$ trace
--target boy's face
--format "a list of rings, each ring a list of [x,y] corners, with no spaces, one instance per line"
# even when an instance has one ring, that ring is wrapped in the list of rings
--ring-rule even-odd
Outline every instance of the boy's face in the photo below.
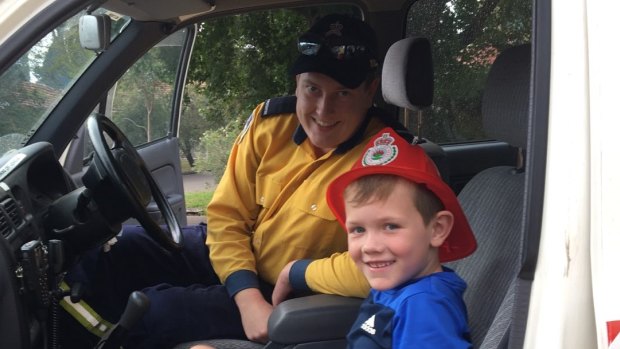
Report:
[[[352,89],[343,86],[335,80],[326,75],[313,72],[306,72],[296,76],[296,93],[297,99],[296,114],[310,141],[316,149],[318,154],[321,155],[336,147],[341,143],[349,139],[363,121],[368,109],[371,107],[373,98],[378,84],[378,79],[368,85],[363,83],[359,87]]]
[[[451,214],[446,211],[439,211],[427,226],[414,203],[415,188],[405,181],[398,181],[390,195],[383,201],[375,200],[359,205],[350,204],[345,194],[346,225],[348,237],[348,247],[350,255],[369,282],[371,287],[377,290],[387,290],[413,279],[433,273],[441,271],[437,248],[443,243],[451,228]],[[450,224],[444,224],[447,216]]]

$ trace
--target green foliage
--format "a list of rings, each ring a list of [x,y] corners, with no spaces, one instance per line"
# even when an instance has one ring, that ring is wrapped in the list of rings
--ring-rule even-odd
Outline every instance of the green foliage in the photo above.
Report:
[[[38,120],[46,108],[46,95],[38,88],[45,88],[45,86],[29,82],[29,71],[27,59],[23,57],[0,77],[0,135],[7,135],[12,133],[25,135]],[[4,152],[0,148],[0,154]],[[45,90],[52,92],[49,88]]]
[[[288,71],[297,54],[295,43],[299,33],[308,27],[317,15],[334,12],[347,12],[359,15],[355,7],[329,5],[324,7],[302,8],[258,12],[241,15],[215,18],[202,24],[196,42],[189,77],[194,89],[185,98],[191,102],[184,110],[184,122],[190,121],[188,130],[181,129],[182,143],[189,142],[184,148],[186,156],[196,144],[197,130],[206,130],[200,141],[199,169],[211,171],[219,178],[227,159],[227,152],[241,124],[256,104],[270,97],[293,93],[294,82]],[[455,0],[448,3],[432,0],[421,0],[413,4],[407,19],[407,35],[421,35],[429,38],[432,44],[435,69],[435,93],[433,107],[425,112],[422,135],[437,142],[450,142],[485,138],[481,123],[481,96],[488,70],[497,53],[509,46],[530,41],[531,15],[531,2],[515,0]]]
[[[343,12],[360,15],[357,8],[343,5],[327,5],[329,6],[262,11],[239,15],[214,18],[201,24],[193,52],[188,78],[190,82],[184,100],[183,120],[181,124],[180,135],[183,152],[190,163],[194,163],[194,156],[198,157],[195,162],[199,170],[212,172],[219,178],[223,172],[229,150],[244,121],[257,104],[271,97],[292,94],[294,90],[294,79],[289,73],[290,67],[297,55],[296,41],[301,32],[307,29],[314,18],[324,13]],[[195,154],[194,148],[200,144],[199,151]]]
[[[73,83],[72,79],[80,74],[86,65],[94,59],[95,53],[81,48],[77,27],[78,17],[72,17],[60,26],[48,34],[46,38],[39,43],[39,49],[33,50],[31,58],[35,63],[33,73],[40,83],[53,88],[62,90]],[[47,47],[44,46],[48,43]]]
[[[77,36],[77,16],[62,24],[35,45],[14,64],[0,76],[0,127],[1,135],[20,134],[24,140],[33,127],[39,123],[52,105],[56,103],[64,89],[74,82],[74,78],[93,57],[95,53],[82,51]]]
[[[423,136],[438,142],[451,142],[486,138],[482,131],[481,116],[481,107],[482,91],[489,68],[498,53],[509,46],[516,45],[530,41],[531,15],[531,2],[514,0],[457,0],[446,3],[430,0],[422,0],[415,3],[410,12],[407,23],[407,32],[412,35],[424,36],[431,40],[435,70],[435,91],[433,107],[426,112],[423,130]]]
[[[78,27],[79,17],[85,13],[81,12],[67,20],[45,36],[26,52],[6,71],[0,77],[0,135],[4,142],[0,147],[0,153],[17,140],[27,140],[27,136],[48,114],[63,95],[65,91],[69,89],[84,70],[96,57],[95,53],[82,48],[79,42]],[[112,38],[116,36],[129,19],[125,17],[112,19]]]
[[[217,18],[206,22],[201,25],[193,55],[189,79],[202,89],[203,93],[208,96],[207,105],[204,109],[205,116],[209,123],[209,128],[214,129],[224,126],[232,119],[237,118],[241,115],[247,116],[257,103],[270,97],[292,93],[294,88],[293,80],[288,73],[289,66],[296,55],[295,41],[300,27],[304,27],[306,19],[300,15],[292,16],[293,12],[281,10]]]
[[[195,163],[194,155],[195,149],[199,146],[200,138],[209,125],[206,116],[205,109],[207,97],[203,94],[199,93],[200,88],[193,84],[188,84],[185,89],[184,100],[179,132],[179,137],[181,150],[190,167],[194,167]]]
[[[213,191],[205,191],[203,192],[195,192],[185,193],[185,197],[186,207],[189,209],[197,209],[202,211],[198,213],[203,216],[207,205],[209,204],[211,200],[213,195]]]
[[[170,125],[173,88],[180,55],[178,46],[162,46],[152,49],[129,69],[118,83],[114,96],[113,107],[111,118],[126,134],[133,144],[142,144],[163,136],[167,135]]]
[[[229,152],[242,127],[240,120],[233,120],[227,125],[218,129],[212,130],[210,129],[205,132],[201,139],[200,153],[196,162],[198,170],[205,172],[212,174],[217,184],[221,178],[224,172],[228,158]]]

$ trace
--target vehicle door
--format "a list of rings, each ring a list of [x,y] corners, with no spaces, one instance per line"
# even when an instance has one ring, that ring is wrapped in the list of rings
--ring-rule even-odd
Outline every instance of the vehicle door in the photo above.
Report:
[[[125,134],[141,155],[152,175],[174,210],[181,225],[187,224],[179,138],[179,122],[181,114],[183,89],[189,60],[196,32],[192,26],[176,32],[163,40],[138,60],[108,92],[104,102],[99,106],[98,111],[112,120]],[[65,153],[64,166],[77,185],[81,185],[81,178],[91,161],[92,149],[84,124],[79,130]],[[155,220],[162,223],[162,216],[153,200],[146,208]],[[138,224],[132,218],[127,224]]]

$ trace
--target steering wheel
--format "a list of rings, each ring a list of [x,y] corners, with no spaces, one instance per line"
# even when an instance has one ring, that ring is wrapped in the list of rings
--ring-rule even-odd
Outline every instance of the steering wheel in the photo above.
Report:
[[[130,208],[132,214],[142,225],[145,230],[155,241],[168,250],[173,251],[180,249],[182,245],[182,237],[180,225],[170,204],[162,193],[143,160],[136,150],[124,134],[113,122],[103,115],[98,114],[88,117],[87,124],[89,133],[96,157],[90,166],[96,166],[101,178],[108,178],[112,186],[116,188]],[[152,196],[163,217],[168,229],[164,229],[147,213],[147,206]]]

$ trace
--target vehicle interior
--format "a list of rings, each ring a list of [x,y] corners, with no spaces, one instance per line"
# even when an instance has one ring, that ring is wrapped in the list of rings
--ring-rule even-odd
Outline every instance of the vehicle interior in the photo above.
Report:
[[[0,348],[59,348],[74,336],[59,325],[56,315],[61,299],[79,300],[78,291],[61,288],[64,275],[88,249],[104,246],[127,224],[140,223],[162,247],[173,251],[183,245],[180,228],[190,223],[183,185],[183,162],[193,157],[214,159],[230,145],[254,105],[270,97],[292,94],[294,81],[287,75],[287,64],[296,53],[295,38],[319,16],[332,12],[347,12],[364,19],[376,30],[383,56],[381,86],[375,101],[414,133],[446,181],[457,194],[479,243],[474,255],[448,264],[469,284],[465,296],[474,348],[522,348],[526,330],[530,289],[533,281],[540,235],[545,168],[549,58],[549,9],[546,1],[510,0],[356,0],[339,2],[268,0],[64,0],[49,2],[0,45]],[[222,339],[178,344],[177,349],[204,342],[220,348],[346,348],[346,335],[362,300],[331,295],[312,295],[280,303],[269,320],[269,343]],[[131,297],[121,320],[103,335],[96,348],[120,348],[124,334],[140,317],[148,302],[137,293]],[[292,40],[273,47],[259,45],[277,29]],[[195,115],[204,115],[214,126],[206,132],[194,124]],[[247,33],[221,32],[231,24],[249,24]],[[194,144],[185,144],[192,129],[201,129]],[[241,72],[245,55],[258,64]],[[245,89],[229,98],[234,82]],[[274,88],[261,90],[254,86],[271,81]],[[233,135],[228,140],[213,137],[217,133]],[[292,28],[283,18],[297,21]]]

